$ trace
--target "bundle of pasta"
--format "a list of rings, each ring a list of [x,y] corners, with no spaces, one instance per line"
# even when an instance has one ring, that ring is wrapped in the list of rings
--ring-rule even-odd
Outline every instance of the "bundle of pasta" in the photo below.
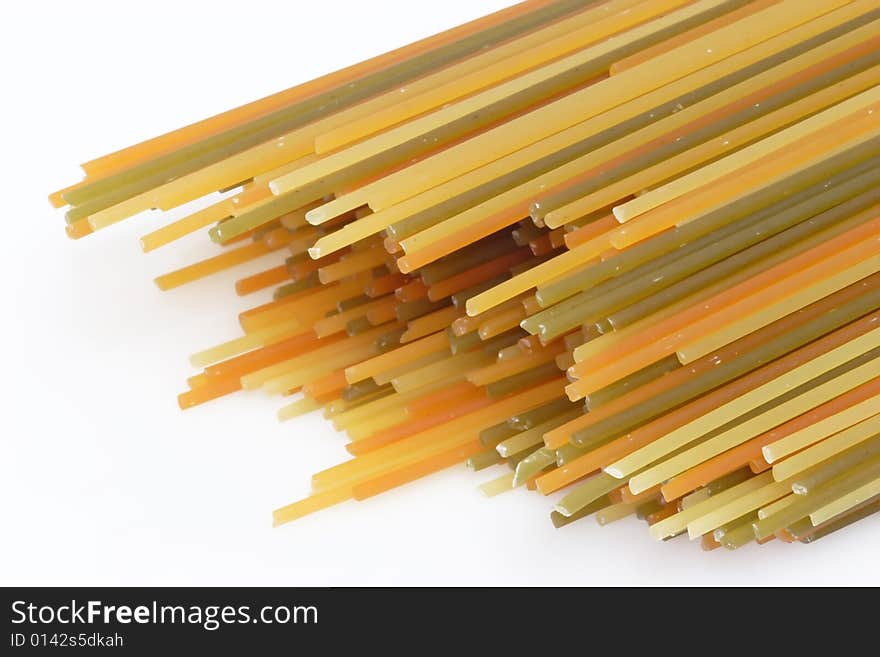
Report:
[[[222,252],[156,279],[164,290],[278,251],[278,265],[235,284],[240,295],[275,286],[274,300],[240,314],[243,335],[192,356],[201,371],[179,401],[183,409],[245,388],[298,397],[279,410],[282,420],[318,409],[350,438],[351,459],[314,475],[312,496],[275,511],[276,524],[352,498],[361,500],[465,460],[475,471],[506,463],[508,472],[482,485],[489,496],[524,485],[545,495],[563,492],[551,516],[557,527],[594,514],[602,524],[633,514],[648,521],[651,535],[661,540],[687,532],[707,549],[773,540],[811,542],[880,509],[880,2],[876,0],[555,0],[530,0],[474,22],[82,165],[86,179],[50,197],[55,206],[69,205],[67,232],[76,239],[147,209],[169,210],[221,189],[223,199],[143,237],[145,251],[204,228]]]

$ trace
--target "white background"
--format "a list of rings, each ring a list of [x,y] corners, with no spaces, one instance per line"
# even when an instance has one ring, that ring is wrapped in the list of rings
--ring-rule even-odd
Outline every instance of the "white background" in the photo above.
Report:
[[[76,2],[16,2],[4,7],[3,69],[2,320],[0,327],[2,413],[0,585],[425,585],[880,584],[880,525],[875,518],[811,546],[779,544],[708,553],[683,538],[666,544],[652,542],[643,524],[629,519],[601,529],[590,519],[557,531],[547,521],[552,501],[521,489],[488,501],[475,487],[498,472],[471,473],[461,466],[363,503],[350,502],[273,531],[270,510],[305,495],[310,474],[346,458],[343,439],[318,416],[279,425],[273,416],[281,400],[241,394],[183,413],[174,398],[191,372],[186,358],[192,352],[238,335],[235,313],[266,299],[268,294],[239,299],[230,289],[235,278],[272,265],[271,259],[167,293],[157,291],[154,276],[214,252],[202,233],[145,257],[136,239],[165,219],[148,213],[74,243],[65,237],[62,212],[49,208],[46,193],[78,180],[80,162],[249,101],[506,6],[505,0],[476,0],[429,3],[394,1],[103,2],[80,0]]]

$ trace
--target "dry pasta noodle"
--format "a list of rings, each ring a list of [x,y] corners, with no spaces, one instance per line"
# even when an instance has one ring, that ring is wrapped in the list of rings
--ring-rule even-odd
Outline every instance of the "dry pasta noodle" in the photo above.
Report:
[[[550,519],[557,528],[593,515],[601,525],[632,517],[646,521],[657,540],[686,534],[707,549],[782,541],[811,542],[880,511],[880,0],[527,0],[489,16],[82,165],[85,179],[50,195],[54,207],[66,207],[67,233],[77,240],[147,209],[167,211],[220,190],[227,195],[211,205],[152,230],[141,241],[145,252],[205,230],[218,254],[156,278],[166,291],[270,254],[274,264],[235,283],[241,297],[274,288],[273,298],[238,315],[242,334],[191,356],[196,372],[178,401],[184,409],[245,389],[287,397],[278,414],[281,421],[318,411],[348,438],[351,458],[312,476],[312,495],[274,511],[276,525],[348,500],[362,500],[457,464],[498,471],[479,487],[489,497],[520,487],[555,497]]]

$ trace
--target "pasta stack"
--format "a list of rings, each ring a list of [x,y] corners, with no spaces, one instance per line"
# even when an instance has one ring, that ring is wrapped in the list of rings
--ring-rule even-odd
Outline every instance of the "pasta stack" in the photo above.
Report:
[[[143,236],[146,252],[205,228],[219,254],[157,278],[159,288],[170,289],[277,251],[277,266],[236,282],[240,296],[274,287],[274,299],[239,315],[243,334],[192,356],[198,372],[178,399],[184,409],[242,389],[296,396],[278,411],[282,420],[320,409],[333,426],[348,434],[351,459],[313,475],[313,495],[273,512],[279,524],[346,500],[367,498],[463,461],[475,470],[506,464],[506,472],[481,486],[488,496],[520,487],[558,496],[551,518],[557,527],[593,515],[603,524],[631,515],[646,519],[656,540],[687,534],[708,549],[772,540],[810,542],[878,511],[880,491],[880,0],[529,0],[474,22],[82,165],[85,179],[49,197],[55,207],[67,206],[67,233],[77,239],[148,209],[170,210],[220,190],[220,200]]]

